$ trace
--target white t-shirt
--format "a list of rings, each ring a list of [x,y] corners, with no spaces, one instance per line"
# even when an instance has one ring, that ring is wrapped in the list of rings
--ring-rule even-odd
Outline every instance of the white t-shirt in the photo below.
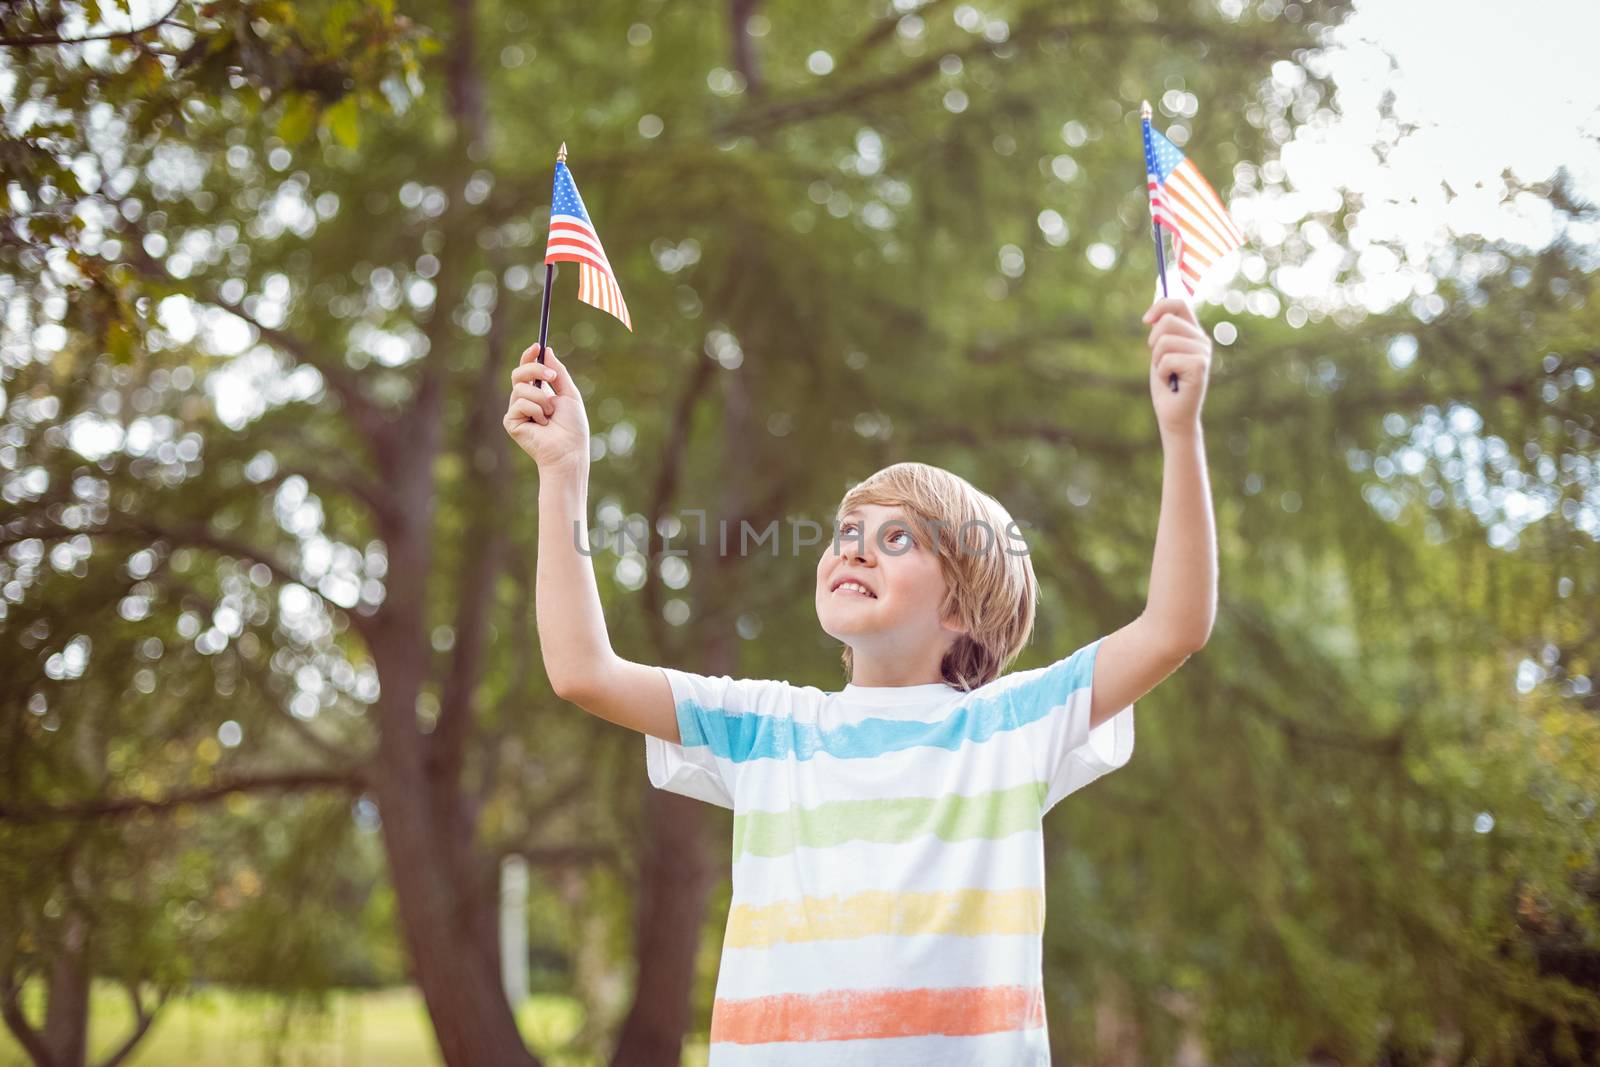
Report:
[[[838,694],[776,681],[709,677],[663,668],[675,701],[681,744],[645,737],[651,784],[734,810],[731,902],[711,1022],[711,1067],[991,1067],[1049,1065],[1042,984],[1042,935],[1046,913],[1041,816],[1063,797],[1128,762],[1134,744],[1132,704],[1090,731],[1091,689],[1097,640],[1051,666],[1014,673],[966,693],[941,683],[892,688],[848,686]]]

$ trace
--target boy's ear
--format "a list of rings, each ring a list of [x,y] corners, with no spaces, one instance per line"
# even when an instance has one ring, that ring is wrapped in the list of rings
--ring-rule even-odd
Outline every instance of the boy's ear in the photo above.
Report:
[[[959,635],[965,635],[969,634],[969,628],[962,620],[959,612],[955,612],[941,618],[941,628]]]

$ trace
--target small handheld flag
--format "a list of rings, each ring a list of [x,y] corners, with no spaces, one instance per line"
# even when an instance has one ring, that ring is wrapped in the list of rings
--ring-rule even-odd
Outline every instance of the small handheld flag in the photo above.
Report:
[[[1145,100],[1141,110],[1149,201],[1156,243],[1158,270],[1163,296],[1167,295],[1166,273],[1161,238],[1163,224],[1171,231],[1179,276],[1187,295],[1192,297],[1207,269],[1244,244],[1244,236],[1212,187],[1196,167],[1170,140],[1150,127],[1151,105]],[[1178,390],[1176,374],[1168,378],[1173,392]]]
[[[579,270],[579,300],[617,317],[631,332],[631,320],[617,280],[566,163],[567,150],[564,142],[560,147],[554,172],[549,233],[545,255],[547,268],[541,317],[538,361],[543,361],[547,336],[550,299],[555,264],[559,262],[576,262]]]

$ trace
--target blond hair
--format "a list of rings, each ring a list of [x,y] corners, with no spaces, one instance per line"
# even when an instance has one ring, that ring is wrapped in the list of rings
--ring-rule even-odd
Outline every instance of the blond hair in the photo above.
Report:
[[[1000,503],[950,471],[922,463],[906,462],[888,466],[848,490],[839,506],[840,514],[862,505],[873,504],[904,509],[903,517],[913,524],[919,543],[935,547],[947,588],[940,610],[941,619],[957,619],[965,629],[943,658],[940,672],[944,682],[968,691],[995,679],[1017,656],[1031,635],[1038,591],[1031,560],[1009,513]],[[852,651],[847,644],[842,653],[847,679],[853,672]]]

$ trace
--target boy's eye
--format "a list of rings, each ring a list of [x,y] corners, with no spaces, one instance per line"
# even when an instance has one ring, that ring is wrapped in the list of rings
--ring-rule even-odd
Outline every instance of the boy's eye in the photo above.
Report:
[[[882,544],[889,547],[902,548],[914,547],[915,541],[909,530],[902,528],[883,529],[880,535]],[[844,520],[837,525],[840,535],[853,537],[860,536],[861,527],[860,523],[854,520]]]

